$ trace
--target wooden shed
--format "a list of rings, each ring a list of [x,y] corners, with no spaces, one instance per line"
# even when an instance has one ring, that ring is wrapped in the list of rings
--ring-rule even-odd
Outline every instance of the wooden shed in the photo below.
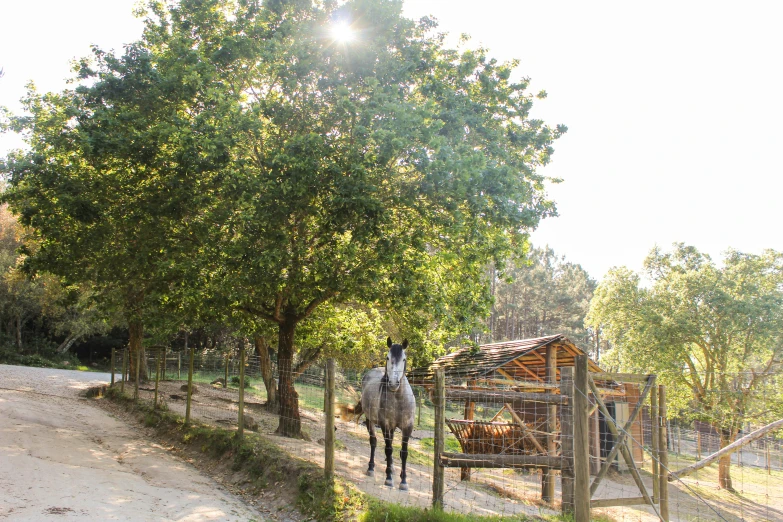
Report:
[[[434,369],[443,368],[448,388],[493,391],[505,390],[514,391],[559,393],[560,368],[574,366],[575,357],[585,353],[562,334],[544,337],[487,344],[476,347],[465,347],[439,358],[429,365],[412,370],[407,376],[411,384],[429,388],[433,385]],[[449,421],[449,427],[459,438],[465,452],[469,453],[468,429],[498,432],[503,423],[508,426],[505,437],[527,438],[523,441],[505,441],[501,450],[504,454],[515,451],[530,454],[546,452],[532,439],[547,431],[547,403],[523,400],[516,400],[509,403],[484,404],[479,415],[475,404],[465,401],[463,419]],[[599,388],[604,401],[617,422],[622,424],[633,413],[639,394],[639,384],[621,384],[606,375],[594,361],[588,360],[588,369]],[[597,472],[602,457],[606,457],[614,441],[603,416],[596,408],[590,414],[591,423],[590,436],[591,471]],[[641,416],[632,425],[630,433],[634,440],[643,442]],[[643,449],[637,444],[630,444],[634,461],[643,461]],[[511,420],[499,422],[505,416]]]

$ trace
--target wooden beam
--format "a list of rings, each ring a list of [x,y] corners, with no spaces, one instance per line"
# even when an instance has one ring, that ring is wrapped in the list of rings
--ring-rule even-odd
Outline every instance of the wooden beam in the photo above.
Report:
[[[512,375],[506,371],[502,368],[497,368],[496,371],[508,379],[509,379],[516,382],[517,381],[516,377]]]
[[[623,498],[603,499],[597,499],[591,500],[590,504],[591,508],[595,508],[619,506],[646,505],[647,503],[644,497],[621,497]]]
[[[530,432],[528,428],[524,422],[514,410],[512,405],[506,403],[505,405],[515,422],[519,425],[525,437],[532,442],[540,454],[546,454],[546,451]]]
[[[518,361],[517,360],[513,360],[512,362],[535,379],[543,383],[543,379],[529,369],[524,365]]]
[[[497,418],[499,418],[503,413],[506,409],[506,405],[504,403],[504,405],[493,417],[490,421],[491,422],[495,422]]]
[[[592,374],[593,380],[608,380],[615,381],[622,384],[624,382],[646,384],[649,378],[649,374],[636,374],[622,373],[602,372]]]
[[[470,400],[474,402],[482,402],[486,403],[499,402],[507,403],[517,400],[532,402],[538,402],[552,404],[562,404],[567,402],[567,397],[558,394],[503,391],[498,391],[494,392],[481,390],[463,390],[450,389],[446,391],[446,400]]]
[[[561,457],[542,455],[499,455],[489,454],[485,455],[477,454],[473,454],[451,453],[443,452],[440,459],[441,466],[446,467],[494,468],[547,467],[559,469],[561,464]]]
[[[755,440],[762,437],[769,432],[774,430],[783,428],[783,419],[780,419],[754,431],[722,449],[695,463],[673,473],[668,476],[668,481],[674,481],[690,474],[720,459],[722,456],[729,455],[742,447]]]

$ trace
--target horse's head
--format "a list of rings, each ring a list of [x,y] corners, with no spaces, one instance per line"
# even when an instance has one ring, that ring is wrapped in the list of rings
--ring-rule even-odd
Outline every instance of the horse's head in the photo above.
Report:
[[[397,391],[400,387],[401,383],[406,371],[407,358],[405,350],[408,346],[407,339],[403,340],[402,344],[394,344],[389,336],[387,339],[387,345],[389,349],[387,356],[386,367],[386,378],[388,388],[392,391]]]

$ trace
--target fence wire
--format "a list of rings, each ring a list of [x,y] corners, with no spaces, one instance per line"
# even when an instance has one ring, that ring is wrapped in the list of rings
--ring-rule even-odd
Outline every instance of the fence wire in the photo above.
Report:
[[[532,516],[559,514],[563,489],[572,487],[572,479],[562,471],[572,467],[574,451],[581,451],[584,441],[573,440],[573,405],[551,403],[535,398],[560,394],[559,385],[536,390],[540,381],[518,381],[512,386],[448,378],[443,396],[430,384],[412,387],[416,405],[406,464],[408,491],[400,490],[402,431],[395,431],[393,443],[393,487],[386,486],[386,457],[383,436],[378,429],[374,476],[366,474],[371,453],[366,419],[353,414],[362,394],[362,373],[338,370],[336,376],[334,450],[335,473],[376,498],[401,505],[425,508],[432,507],[436,449],[436,406],[445,401],[443,452],[444,470],[443,509],[473,515]],[[730,456],[734,492],[719,488],[717,463],[668,484],[669,520],[716,520],[739,521],[783,520],[783,446],[777,432],[758,439]],[[281,418],[279,407],[270,405],[259,357],[246,354],[244,368],[244,428],[274,441],[289,453],[323,466],[325,457],[325,365],[316,364],[291,376],[298,399],[298,417]],[[662,465],[652,440],[661,422],[665,423],[668,470],[673,473],[717,451],[722,443],[715,429],[724,419],[700,410],[695,403],[687,413],[671,411],[665,420],[651,409],[649,397],[626,433],[625,445],[649,494],[657,502],[661,492],[653,486],[654,465]],[[193,392],[190,409],[192,420],[233,430],[238,427],[242,361],[237,350],[230,353],[196,353],[193,359]],[[591,393],[586,396],[589,406],[587,445],[591,483],[604,465],[616,439],[609,427],[610,422],[621,434],[635,407],[644,384],[618,383],[601,398],[612,415],[606,418]],[[156,373],[158,405],[185,417],[187,404],[189,353],[147,348],[140,370],[146,379],[139,383],[139,401],[154,401]],[[609,470],[592,496],[592,500],[621,499],[630,501],[642,494],[621,451],[608,464]],[[592,516],[616,520],[659,520],[656,507],[641,504],[592,508]],[[126,395],[134,394],[133,374],[122,380],[123,357],[131,368],[128,353],[117,352],[114,361],[116,386],[124,386]],[[302,438],[281,437],[277,432],[283,421],[300,421]],[[486,394],[480,398],[466,398],[459,394],[466,389]],[[757,427],[748,422],[735,438]],[[272,369],[274,382],[280,382],[276,367]],[[530,391],[523,398],[509,393]],[[553,489],[554,497],[542,499]]]

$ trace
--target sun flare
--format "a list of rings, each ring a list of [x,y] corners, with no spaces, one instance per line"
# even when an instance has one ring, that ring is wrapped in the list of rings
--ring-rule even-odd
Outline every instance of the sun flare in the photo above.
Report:
[[[351,41],[355,39],[355,33],[349,24],[345,22],[341,22],[334,25],[331,31],[333,36],[335,40],[346,43]]]

